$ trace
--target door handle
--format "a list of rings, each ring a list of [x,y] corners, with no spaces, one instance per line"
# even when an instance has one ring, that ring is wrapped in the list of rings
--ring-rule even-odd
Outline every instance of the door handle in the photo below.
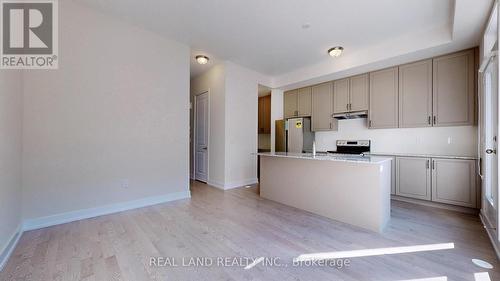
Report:
[[[485,153],[486,152],[488,154],[496,154],[496,149],[486,149]]]

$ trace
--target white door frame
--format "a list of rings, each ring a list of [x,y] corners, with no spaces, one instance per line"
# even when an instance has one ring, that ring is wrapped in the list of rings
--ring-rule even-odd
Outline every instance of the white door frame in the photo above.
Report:
[[[193,111],[194,109],[193,118],[193,145],[192,149],[193,167],[193,177],[196,181],[196,133],[197,129],[196,125],[197,115],[197,100],[199,96],[206,93],[208,102],[208,114],[207,127],[208,131],[207,148],[208,146],[207,153],[207,183],[209,182],[210,176],[210,137],[211,133],[210,126],[210,107],[211,109],[210,89],[201,92],[195,95],[194,98]]]

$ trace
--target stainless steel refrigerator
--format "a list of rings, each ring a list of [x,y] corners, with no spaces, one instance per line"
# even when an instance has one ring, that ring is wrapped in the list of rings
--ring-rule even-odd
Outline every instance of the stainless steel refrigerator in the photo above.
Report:
[[[313,149],[313,143],[315,138],[315,134],[311,130],[311,118],[292,118],[287,120],[277,120],[275,125],[276,130],[275,151],[278,152],[311,153],[312,153]]]

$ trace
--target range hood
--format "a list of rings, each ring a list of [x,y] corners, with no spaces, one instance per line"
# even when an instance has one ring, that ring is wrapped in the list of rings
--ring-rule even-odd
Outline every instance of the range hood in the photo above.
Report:
[[[367,118],[368,113],[366,112],[368,111],[357,111],[355,112],[351,112],[335,114],[334,113],[333,118],[340,120],[350,119]]]

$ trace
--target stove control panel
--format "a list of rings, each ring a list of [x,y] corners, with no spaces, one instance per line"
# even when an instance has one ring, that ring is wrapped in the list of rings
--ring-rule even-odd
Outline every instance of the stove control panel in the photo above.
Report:
[[[336,144],[338,145],[336,146],[348,146],[365,147],[369,147],[370,145],[370,140],[353,140],[355,141],[349,140],[337,140]]]

